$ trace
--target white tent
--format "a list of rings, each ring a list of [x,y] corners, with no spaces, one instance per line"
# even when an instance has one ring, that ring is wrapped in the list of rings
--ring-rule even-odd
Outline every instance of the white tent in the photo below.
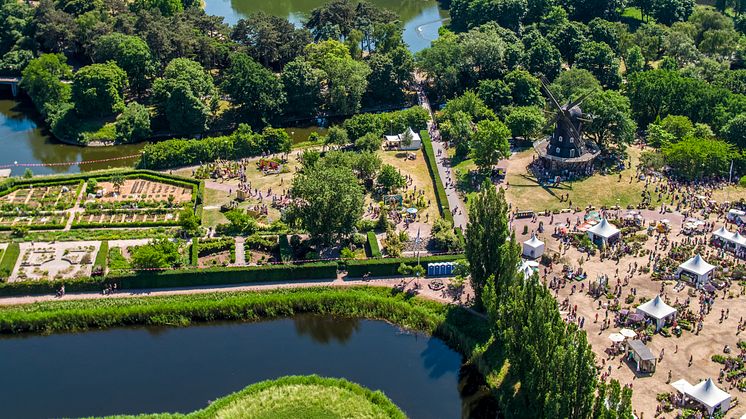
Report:
[[[724,240],[728,240],[728,237],[730,237],[732,233],[729,232],[725,227],[726,226],[722,226],[721,228],[713,232],[713,237],[717,237]]]
[[[678,311],[676,309],[666,304],[659,296],[642,304],[637,307],[637,312],[643,314],[648,317],[655,319],[656,323],[656,330],[660,330],[663,326],[668,318],[675,315]]]
[[[534,273],[538,272],[539,266],[538,262],[532,261],[523,261],[519,267],[519,272],[523,274],[525,280],[526,279],[530,278]]]
[[[607,244],[612,243],[620,238],[620,231],[617,227],[610,223],[604,218],[597,224],[587,230],[590,239],[594,242],[598,244],[602,243]]]
[[[685,396],[702,404],[711,416],[717,409],[723,412],[727,412],[730,406],[732,396],[726,392],[718,388],[712,380],[709,378],[693,386],[683,379],[672,383],[673,387]]]
[[[545,243],[538,239],[534,233],[530,239],[523,242],[523,255],[528,258],[535,259],[541,257],[544,251],[545,247]]]
[[[692,281],[697,288],[703,285],[711,279],[715,266],[708,263],[698,254],[678,266],[677,275],[680,278],[684,277]]]
[[[746,216],[746,212],[736,209],[730,209],[727,214],[727,219],[734,222],[742,221],[744,216]]]
[[[422,142],[420,135],[415,132],[409,126],[405,132],[397,135],[385,135],[386,143],[387,147],[393,147],[397,148],[401,150],[418,150],[421,148]],[[411,136],[411,142],[408,146],[404,146],[402,143],[403,138],[407,134]]]

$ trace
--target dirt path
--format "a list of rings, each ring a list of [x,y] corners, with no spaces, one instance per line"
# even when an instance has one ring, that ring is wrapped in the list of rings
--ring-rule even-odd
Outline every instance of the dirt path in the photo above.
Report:
[[[448,279],[442,280],[446,287],[442,290],[431,290],[428,285],[432,283],[432,279],[416,278],[402,278],[396,277],[371,280],[354,280],[334,279],[288,283],[271,282],[242,285],[181,288],[147,289],[138,289],[121,291],[112,296],[99,293],[69,293],[60,298],[53,295],[6,297],[0,298],[0,307],[51,301],[86,300],[108,298],[124,298],[181,295],[215,293],[226,293],[246,291],[262,291],[278,289],[304,288],[324,286],[347,287],[363,285],[384,287],[391,288],[404,286],[403,291],[411,291],[424,298],[443,303],[465,305],[470,292],[468,288],[458,294],[452,294],[447,291]]]

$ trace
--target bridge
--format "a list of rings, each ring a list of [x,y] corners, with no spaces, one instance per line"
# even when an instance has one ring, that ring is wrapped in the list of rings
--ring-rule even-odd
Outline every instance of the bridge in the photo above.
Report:
[[[21,80],[21,78],[19,77],[0,77],[0,85],[10,85],[11,87],[12,94],[14,97],[17,96],[18,92],[18,87]]]

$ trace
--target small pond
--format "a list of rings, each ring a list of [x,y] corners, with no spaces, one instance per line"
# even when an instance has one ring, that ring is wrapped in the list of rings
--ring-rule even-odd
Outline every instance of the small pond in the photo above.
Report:
[[[164,412],[188,412],[205,407],[208,402],[259,381],[286,375],[318,374],[324,376],[341,377],[386,394],[412,418],[458,418],[468,411],[476,417],[495,417],[485,412],[474,412],[470,406],[491,410],[491,404],[478,396],[478,375],[462,367],[462,357],[437,338],[405,331],[385,322],[310,315],[255,323],[228,323],[206,324],[180,328],[123,328],[75,334],[37,335],[0,338],[0,405],[5,418],[72,417]],[[461,395],[460,388],[473,394]]]

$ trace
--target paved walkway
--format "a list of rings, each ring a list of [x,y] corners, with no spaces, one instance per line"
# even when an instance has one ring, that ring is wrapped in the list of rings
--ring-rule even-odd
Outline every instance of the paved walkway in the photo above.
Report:
[[[235,239],[235,265],[241,266],[246,265],[245,254],[245,245],[244,247],[245,238],[241,236],[237,236]]]
[[[446,192],[448,203],[453,215],[454,222],[454,226],[466,230],[467,220],[466,207],[458,192],[455,187],[456,181],[455,176],[450,167],[444,142],[440,140],[440,134],[434,122],[434,115],[430,105],[429,100],[421,87],[418,87],[418,98],[422,107],[426,109],[430,114],[430,120],[428,123],[428,130],[433,140],[432,144],[438,170],[438,174]]]
[[[72,208],[68,210],[69,216],[63,231],[70,231],[73,223],[75,219],[77,213],[84,212],[86,208],[81,208],[80,205],[81,202],[86,193],[87,187],[87,182],[84,182],[74,204]]]
[[[241,285],[178,288],[150,289],[140,289],[120,291],[113,296],[100,293],[69,293],[60,298],[53,295],[6,297],[0,298],[0,306],[7,306],[50,301],[89,300],[93,299],[122,298],[216,293],[226,293],[246,291],[263,291],[277,289],[304,288],[324,286],[345,287],[365,285],[391,288],[400,287],[404,291],[409,291],[424,298],[444,303],[451,304],[467,305],[468,300],[471,293],[468,285],[464,287],[466,291],[453,294],[445,287],[441,290],[431,290],[428,285],[434,281],[430,278],[402,278],[398,277],[369,280],[347,280],[340,278],[322,280],[286,283],[271,282]],[[449,280],[443,277],[442,282],[447,285]]]

